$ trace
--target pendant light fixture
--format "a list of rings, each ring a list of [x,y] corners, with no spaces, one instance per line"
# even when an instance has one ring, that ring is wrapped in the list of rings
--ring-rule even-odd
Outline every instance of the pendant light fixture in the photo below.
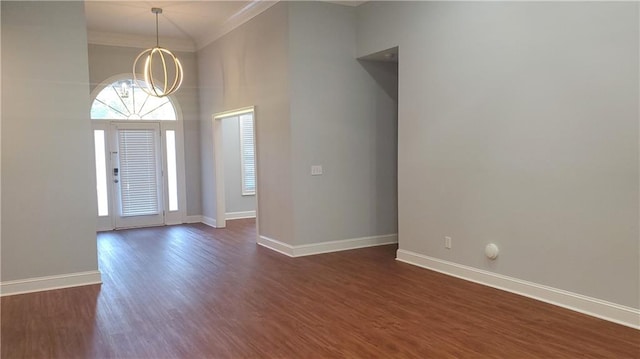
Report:
[[[182,66],[178,58],[170,51],[159,46],[158,23],[158,15],[162,13],[162,8],[152,8],[151,12],[155,14],[156,18],[156,46],[145,50],[138,55],[133,64],[133,77],[136,84],[148,94],[157,97],[165,97],[177,91],[181,85],[183,78],[183,71]],[[139,73],[143,74],[145,83],[143,83],[137,78]],[[139,72],[138,62],[145,64],[141,71]]]

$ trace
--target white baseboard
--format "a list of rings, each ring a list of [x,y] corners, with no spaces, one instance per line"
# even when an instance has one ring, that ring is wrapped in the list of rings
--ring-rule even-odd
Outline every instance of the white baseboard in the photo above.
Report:
[[[184,221],[184,223],[190,223],[188,224],[197,223],[202,223],[203,221],[203,216],[199,215],[192,215],[190,216],[185,216]]]
[[[386,234],[388,235],[383,235],[364,237],[334,241],[324,242],[293,246],[293,256],[296,257],[311,255],[334,252],[368,247],[391,244],[394,244],[398,242],[398,238],[397,234]]]
[[[89,271],[87,272],[81,272],[59,275],[32,278],[21,280],[17,280],[0,282],[0,296],[6,296],[20,294],[80,286],[96,284],[102,284],[100,271]]]
[[[225,216],[226,220],[242,219],[249,218],[255,218],[256,216],[256,211],[254,210],[252,211],[231,212],[226,213]]]
[[[210,218],[211,217],[202,216],[201,221],[202,223],[214,228],[217,228],[216,219]]]
[[[259,245],[288,256],[293,258],[293,246],[290,245],[265,236],[259,236],[257,242]]]
[[[640,310],[571,292],[510,277],[479,269],[443,260],[404,250],[398,250],[396,260],[421,267],[459,278],[528,297],[602,319],[637,329],[640,329]]]
[[[348,250],[397,243],[397,234],[389,234],[385,235],[364,237],[350,239],[316,243],[301,245],[290,245],[261,235],[258,240],[258,244],[291,257],[297,257]]]

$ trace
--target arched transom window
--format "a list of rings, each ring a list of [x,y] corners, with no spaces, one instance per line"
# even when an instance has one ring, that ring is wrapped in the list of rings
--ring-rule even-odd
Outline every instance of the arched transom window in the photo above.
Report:
[[[176,110],[168,97],[164,97],[160,98],[149,95],[145,92],[131,79],[125,79],[116,81],[102,89],[95,98],[91,107],[91,119],[98,120],[176,120]]]

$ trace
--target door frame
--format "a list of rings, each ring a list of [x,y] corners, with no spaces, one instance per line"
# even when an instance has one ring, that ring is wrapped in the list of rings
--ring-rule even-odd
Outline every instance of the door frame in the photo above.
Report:
[[[167,190],[165,170],[166,166],[165,150],[163,151],[162,131],[160,123],[156,121],[110,121],[109,146],[110,151],[109,155],[111,167],[107,173],[107,177],[111,179],[110,183],[112,196],[109,200],[111,204],[112,212],[112,222],[115,229],[155,226],[164,225],[166,222],[166,213],[168,196],[166,194]],[[119,137],[119,132],[122,128],[124,130],[131,129],[136,130],[140,129],[145,130],[152,130],[154,134],[154,149],[158,168],[156,168],[156,191],[159,203],[158,209],[159,213],[155,215],[123,217],[122,214],[121,189],[118,189],[123,181],[118,173],[118,185],[113,184],[115,177],[112,172],[114,168],[114,158],[118,158],[118,169],[121,169],[122,165],[119,159],[120,154]],[[144,220],[139,217],[146,217]]]
[[[226,228],[226,209],[225,190],[224,159],[222,124],[223,119],[242,115],[243,114],[252,113],[253,117],[253,123],[255,170],[255,179],[256,183],[255,198],[256,228],[256,234],[259,234],[259,195],[258,186],[259,188],[258,169],[259,162],[258,153],[257,120],[255,105],[213,114],[212,119],[213,145],[213,154],[215,177],[216,211],[215,228]]]
[[[167,172],[166,153],[166,140],[165,131],[170,130],[175,131],[176,160],[178,200],[178,211],[169,211],[167,177],[163,176],[163,199],[165,214],[164,225],[182,224],[187,222],[187,208],[185,137],[183,114],[180,104],[174,95],[169,95],[168,98],[176,113],[176,120],[160,120],[156,121],[144,120],[104,119],[90,119],[92,126],[91,139],[95,130],[105,130],[105,145],[107,173],[107,181],[110,180],[109,171],[112,167],[109,151],[109,139],[111,123],[116,122],[134,123],[138,122],[143,123],[156,122],[160,123],[162,166],[163,173]],[[97,231],[115,230],[114,210],[110,184],[106,189],[109,200],[109,216],[99,217],[96,211],[97,225]],[[90,92],[90,107],[95,100],[99,93],[106,87],[117,81],[133,78],[131,73],[121,73],[109,77],[105,79]],[[95,170],[95,161],[93,167]]]
[[[162,198],[164,214],[163,225],[172,225],[185,223],[186,217],[186,184],[184,146],[184,139],[182,130],[182,124],[175,121],[123,120],[92,120],[92,139],[94,130],[104,130],[105,142],[105,162],[106,168],[108,206],[109,216],[97,216],[97,231],[105,231],[118,229],[115,224],[115,216],[118,208],[113,191],[113,187],[110,181],[112,178],[111,173],[113,166],[111,159],[111,150],[110,145],[112,133],[112,125],[119,123],[127,125],[158,123],[160,130],[160,143],[161,169],[163,174],[167,173],[166,131],[175,131],[176,161],[178,200],[178,211],[169,211],[168,190],[168,176],[162,175]]]

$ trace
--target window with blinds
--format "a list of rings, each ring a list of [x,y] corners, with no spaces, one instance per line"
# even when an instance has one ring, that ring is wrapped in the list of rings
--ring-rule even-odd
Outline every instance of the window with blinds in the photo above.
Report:
[[[119,173],[122,217],[159,214],[156,147],[155,138],[157,132],[152,129],[118,129],[119,153]]]
[[[253,113],[239,115],[240,133],[241,165],[242,175],[242,195],[255,195],[256,187],[255,151],[254,144],[254,130]]]

